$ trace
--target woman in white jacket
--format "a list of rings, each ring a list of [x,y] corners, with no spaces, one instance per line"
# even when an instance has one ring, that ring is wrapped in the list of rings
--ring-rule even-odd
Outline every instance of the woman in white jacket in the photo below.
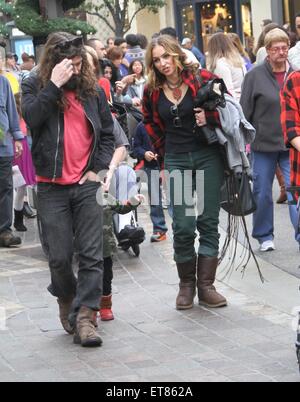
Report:
[[[244,61],[238,51],[234,46],[231,40],[223,33],[218,33],[213,35],[208,44],[208,56],[207,61],[208,69],[219,77],[223,79],[229,92],[235,99],[239,101],[241,94],[241,89],[244,78],[247,72]]]

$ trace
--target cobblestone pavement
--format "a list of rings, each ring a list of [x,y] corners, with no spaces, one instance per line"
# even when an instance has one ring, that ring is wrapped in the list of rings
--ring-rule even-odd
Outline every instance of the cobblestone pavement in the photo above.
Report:
[[[170,236],[167,242],[151,245],[149,239],[151,228],[146,213],[140,213],[140,219],[147,232],[147,239],[142,246],[139,260],[130,253],[120,252],[116,255],[113,304],[116,320],[111,322],[100,324],[99,331],[104,341],[103,348],[85,349],[72,343],[72,338],[62,331],[57,315],[57,302],[46,291],[49,279],[48,268],[37,239],[34,221],[29,222],[30,228],[23,248],[12,250],[0,250],[0,314],[7,313],[6,327],[0,319],[0,381],[93,381],[158,382],[162,381],[219,382],[287,382],[300,380],[295,353],[295,332],[291,329],[292,316],[257,299],[250,297],[223,283],[218,283],[218,288],[229,299],[229,307],[218,310],[208,310],[199,306],[187,312],[177,312],[174,307],[177,290],[177,274],[172,259],[172,245]]]

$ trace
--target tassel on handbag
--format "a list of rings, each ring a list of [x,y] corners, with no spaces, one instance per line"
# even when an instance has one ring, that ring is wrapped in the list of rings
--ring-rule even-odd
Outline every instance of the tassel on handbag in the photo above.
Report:
[[[243,254],[240,256],[242,261],[241,262],[236,269],[237,270],[242,266],[242,272],[244,275],[248,263],[252,257],[254,260],[258,270],[261,281],[264,283],[264,278],[260,269],[259,264],[252,248],[245,218],[248,215],[252,214],[257,208],[252,191],[251,182],[251,177],[247,171],[243,171],[242,173],[236,174],[232,173],[226,177],[225,182],[221,190],[221,207],[228,213],[227,236],[220,255],[219,262],[220,264],[224,259],[226,254],[229,252],[230,256],[230,261],[225,268],[226,272],[225,276],[230,275],[230,274],[234,268],[234,263],[237,257],[238,241],[238,236],[241,228],[244,234]]]

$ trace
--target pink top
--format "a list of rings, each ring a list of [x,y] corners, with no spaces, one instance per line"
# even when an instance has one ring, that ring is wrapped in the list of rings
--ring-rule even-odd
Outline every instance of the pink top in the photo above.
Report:
[[[65,91],[65,94],[68,104],[64,112],[64,153],[62,177],[53,180],[37,176],[37,181],[39,182],[54,183],[64,185],[71,185],[79,182],[88,163],[91,151],[93,140],[91,124],[89,122],[85,114],[83,106],[76,98],[74,92],[69,91]]]

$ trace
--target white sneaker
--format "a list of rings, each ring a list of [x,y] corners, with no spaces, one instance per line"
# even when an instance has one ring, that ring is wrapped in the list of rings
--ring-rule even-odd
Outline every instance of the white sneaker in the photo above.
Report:
[[[260,251],[263,252],[267,252],[276,250],[274,243],[272,240],[270,240],[263,242],[260,246]]]

